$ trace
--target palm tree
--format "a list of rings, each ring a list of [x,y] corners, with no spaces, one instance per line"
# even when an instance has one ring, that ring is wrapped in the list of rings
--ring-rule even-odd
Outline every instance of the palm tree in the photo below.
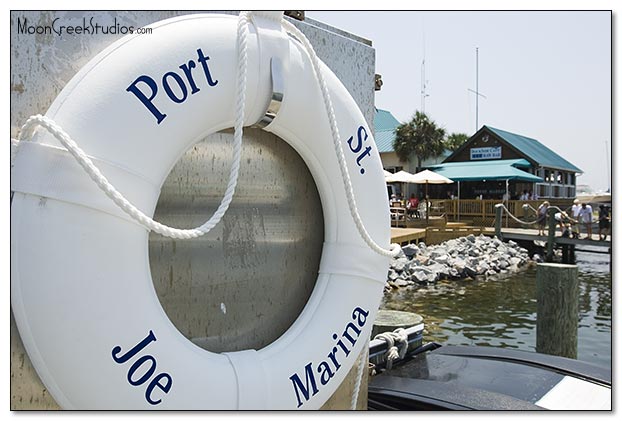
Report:
[[[394,149],[400,161],[407,162],[414,152],[417,159],[417,171],[419,171],[424,160],[442,153],[444,149],[445,130],[439,126],[424,113],[417,111],[410,121],[399,126],[395,130]]]
[[[455,151],[463,144],[468,140],[469,136],[463,133],[451,133],[445,140],[445,147],[451,151]]]

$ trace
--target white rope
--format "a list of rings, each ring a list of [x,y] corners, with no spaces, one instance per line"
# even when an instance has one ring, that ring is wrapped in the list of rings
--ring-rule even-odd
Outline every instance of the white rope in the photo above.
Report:
[[[514,220],[522,224],[530,225],[538,223],[539,222],[538,218],[537,220],[528,222],[526,221],[521,220],[514,216],[504,204],[500,204],[502,208],[506,210],[507,214]]]
[[[404,328],[399,328],[391,332],[384,332],[377,335],[373,338],[384,340],[387,344],[387,352],[385,353],[386,363],[386,368],[391,369],[394,361],[405,358],[408,347],[408,335]],[[399,349],[400,345],[402,349]]]
[[[30,140],[36,128],[41,127],[45,129],[51,134],[68,150],[96,184],[116,205],[141,225],[164,236],[179,239],[187,239],[199,237],[209,232],[222,218],[226,212],[233,198],[238,179],[243,131],[244,115],[244,105],[246,101],[246,96],[248,53],[247,43],[249,18],[247,12],[242,12],[239,17],[237,35],[238,60],[235,114],[233,152],[233,161],[226,190],[220,205],[210,219],[202,225],[193,229],[181,229],[169,227],[154,220],[146,215],[132,204],[119,192],[111,184],[85,153],[67,133],[50,118],[40,115],[33,116],[28,119],[21,130],[18,141]]]
[[[356,410],[358,402],[358,398],[360,391],[361,386],[364,372],[364,368],[367,364],[368,359],[367,354],[368,350],[366,348],[363,353],[359,356],[360,360],[357,370],[357,379],[353,391],[351,399],[351,410]]]
[[[506,210],[507,214],[514,220],[522,224],[531,225],[535,224],[539,222],[541,216],[539,215],[538,214],[539,218],[534,221],[529,222],[521,220],[514,216],[504,204],[500,204],[502,208]],[[556,206],[549,206],[548,209],[555,209],[559,211],[561,213],[565,214],[566,212]],[[578,223],[578,221],[570,217],[566,214],[566,217],[573,223]],[[547,218],[546,214],[544,217]],[[548,215],[548,210],[547,213]]]
[[[350,213],[362,238],[372,250],[381,255],[389,257],[395,257],[400,253],[401,249],[400,244],[391,244],[390,249],[385,249],[377,244],[371,237],[364,226],[356,205],[351,180],[349,175],[334,111],[326,83],[320,67],[320,62],[311,44],[304,34],[289,22],[283,19],[282,24],[284,28],[301,42],[310,58],[316,78],[319,84],[323,99],[324,104],[329,120],[335,151],[338,159],[343,181],[347,196]]]

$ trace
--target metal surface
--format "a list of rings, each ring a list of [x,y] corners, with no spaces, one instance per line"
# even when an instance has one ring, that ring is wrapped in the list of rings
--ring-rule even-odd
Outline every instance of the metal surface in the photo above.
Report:
[[[301,158],[288,144],[270,133],[246,128],[244,135],[240,175],[234,199],[223,219],[209,234],[194,240],[174,240],[151,233],[149,244],[150,262],[154,284],[160,300],[169,318],[184,335],[203,348],[216,352],[261,348],[277,339],[299,315],[313,288],[317,276],[324,234],[322,209],[315,183]],[[231,159],[232,132],[226,132],[209,136],[187,152],[173,169],[163,186],[154,218],[168,225],[193,228],[208,219],[219,204],[227,184]]]
[[[271,68],[271,72],[272,94],[267,108],[262,119],[255,124],[255,127],[264,128],[272,122],[280,109],[284,96],[284,84],[282,66],[281,62],[278,58],[274,57],[270,60]]]

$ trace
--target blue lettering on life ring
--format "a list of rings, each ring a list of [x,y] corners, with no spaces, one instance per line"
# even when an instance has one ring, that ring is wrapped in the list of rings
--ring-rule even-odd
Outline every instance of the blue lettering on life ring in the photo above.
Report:
[[[366,146],[361,153],[361,151],[363,144],[368,138],[367,132],[363,126],[359,126],[357,130],[357,137],[356,142],[353,146],[354,136],[350,136],[347,142],[351,152],[357,154],[356,162],[360,169],[360,173],[364,175],[365,170],[362,166],[361,162],[366,156],[370,156],[370,153],[372,149],[372,146]]]
[[[130,385],[137,387],[142,385],[150,379],[155,372],[157,365],[155,357],[151,355],[146,354],[139,357],[129,368],[127,374],[127,380]],[[156,405],[162,402],[162,398],[154,399],[153,395],[156,388],[162,391],[164,394],[168,394],[172,386],[172,378],[170,374],[166,373],[158,373],[151,381],[147,387],[145,393],[145,399],[151,405]],[[121,346],[115,346],[112,350],[112,357],[115,362],[120,365],[124,364],[136,356],[148,346],[152,342],[157,341],[154,333],[150,330],[148,335],[141,341],[122,355],[120,355],[122,350]],[[139,376],[135,373],[142,367],[143,374]]]
[[[161,78],[161,83],[168,98],[173,102],[179,104],[185,102],[188,97],[188,88],[190,88],[190,95],[193,95],[200,91],[192,71],[197,67],[197,63],[200,63],[204,73],[208,87],[212,87],[217,85],[218,81],[213,78],[208,65],[209,56],[205,56],[200,47],[197,51],[197,61],[191,60],[178,66],[183,71],[183,77],[174,70],[165,73]],[[158,84],[155,79],[148,75],[140,75],[127,87],[126,91],[132,93],[146,108],[156,119],[158,125],[168,116],[162,111],[153,103],[158,94]]]
[[[312,362],[306,364],[303,371],[304,383],[298,373],[295,373],[289,377],[292,384],[297,401],[297,407],[299,408],[313,396],[319,392],[319,387],[324,386],[330,381],[341,366],[339,354],[343,354],[340,358],[345,358],[351,353],[351,349],[354,347],[367,320],[368,312],[357,306],[352,313],[352,322],[347,323],[340,338],[335,332],[331,337],[337,341],[325,359],[314,367]],[[318,374],[319,386],[315,375],[316,371]]]

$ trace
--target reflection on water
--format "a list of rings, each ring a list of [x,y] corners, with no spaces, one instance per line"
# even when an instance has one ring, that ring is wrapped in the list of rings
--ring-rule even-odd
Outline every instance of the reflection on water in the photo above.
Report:
[[[385,295],[381,308],[414,312],[423,316],[425,325],[424,340],[454,345],[472,345],[511,348],[535,352],[536,344],[536,268],[532,267],[518,274],[494,280],[441,281],[434,285],[402,289]],[[577,264],[579,268],[579,287],[580,291],[579,308],[578,359],[609,368],[611,364],[611,313],[612,301],[609,256],[577,252]]]

